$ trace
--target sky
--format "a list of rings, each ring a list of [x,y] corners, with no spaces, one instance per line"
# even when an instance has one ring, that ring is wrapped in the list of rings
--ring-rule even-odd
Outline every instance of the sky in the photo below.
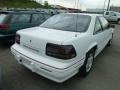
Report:
[[[39,1],[43,1],[41,2],[47,1],[51,4],[54,4],[63,6],[73,8],[82,8],[84,10],[90,8],[94,9],[99,8],[103,9],[104,7],[104,2],[106,1],[105,6],[106,7],[107,7],[108,1],[108,0],[37,0]],[[116,6],[120,6],[120,0],[111,0],[111,5]],[[77,6],[76,4],[77,1]]]

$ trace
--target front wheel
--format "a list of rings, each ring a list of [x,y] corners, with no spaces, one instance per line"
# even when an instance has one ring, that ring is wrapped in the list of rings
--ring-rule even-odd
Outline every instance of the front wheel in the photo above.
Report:
[[[86,55],[86,59],[82,68],[82,74],[83,76],[87,76],[91,70],[93,66],[94,58],[94,50],[92,50]]]

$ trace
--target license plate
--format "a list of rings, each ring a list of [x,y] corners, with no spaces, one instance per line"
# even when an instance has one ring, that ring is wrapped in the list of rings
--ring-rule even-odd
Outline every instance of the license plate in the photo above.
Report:
[[[19,55],[15,55],[15,59],[19,61],[21,58]]]
[[[25,64],[30,65],[31,63],[31,61],[24,59],[22,59],[22,62]]]

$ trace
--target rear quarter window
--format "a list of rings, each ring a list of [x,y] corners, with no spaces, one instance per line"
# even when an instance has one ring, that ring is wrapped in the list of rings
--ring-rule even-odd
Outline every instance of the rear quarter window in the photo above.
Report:
[[[104,29],[108,28],[109,23],[108,22],[104,17],[99,17],[101,23],[103,28]]]
[[[99,18],[98,17],[96,18],[95,27],[94,34],[99,34],[97,33],[102,32],[102,28]]]

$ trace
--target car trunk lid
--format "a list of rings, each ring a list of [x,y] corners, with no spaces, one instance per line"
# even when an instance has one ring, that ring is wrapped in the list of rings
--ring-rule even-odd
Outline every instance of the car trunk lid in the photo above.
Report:
[[[75,36],[76,33],[74,32],[72,32],[57,30],[45,28],[36,27],[26,30],[17,32],[21,35],[21,45],[22,45],[29,48],[30,49],[34,50],[35,51],[44,50],[45,52],[46,46],[47,43],[61,44],[66,40],[70,38]]]

